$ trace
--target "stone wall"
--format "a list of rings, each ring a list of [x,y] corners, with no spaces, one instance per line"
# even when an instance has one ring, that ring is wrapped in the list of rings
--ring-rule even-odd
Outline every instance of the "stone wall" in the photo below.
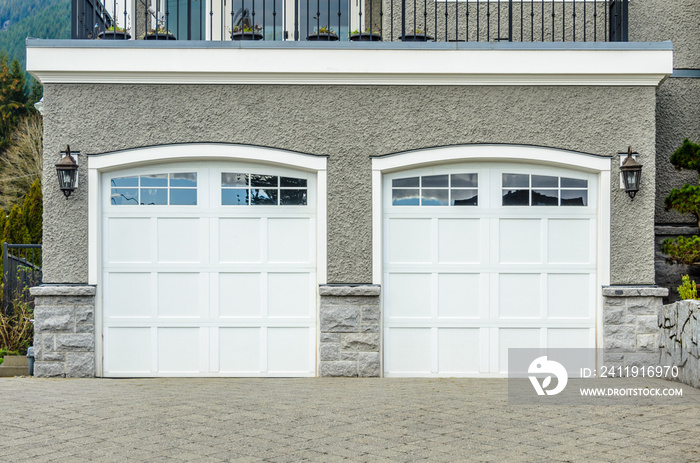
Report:
[[[700,301],[694,300],[685,300],[661,307],[658,315],[660,358],[660,365],[679,366],[679,375],[678,380],[694,387],[700,388],[700,350],[698,345],[700,341]]]
[[[35,312],[34,337],[35,359],[34,375],[38,377],[95,377],[95,286],[65,286],[43,286],[31,288],[30,292],[35,298]]]
[[[659,356],[658,351],[658,316],[659,310],[662,305],[662,298],[668,295],[668,289],[652,286],[612,286],[603,288],[604,310],[604,361],[606,365],[615,366],[639,366],[658,365]]]
[[[320,357],[319,376],[346,376],[377,377],[381,375],[380,354],[380,328],[381,324],[380,303],[380,285],[321,285],[319,289],[320,301]]]

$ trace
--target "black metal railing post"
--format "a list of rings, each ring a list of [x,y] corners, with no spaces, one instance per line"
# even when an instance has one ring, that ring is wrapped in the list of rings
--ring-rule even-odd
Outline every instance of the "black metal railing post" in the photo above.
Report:
[[[405,41],[406,31],[406,0],[401,0],[402,2],[402,13],[401,34],[401,39]]]
[[[508,11],[508,41],[511,42],[513,41],[513,0],[509,0]],[[522,30],[522,20],[521,22],[521,32]],[[521,3],[521,7],[522,9],[522,5]]]
[[[3,251],[3,269],[2,273],[3,289],[2,312],[11,314],[13,310],[13,301],[20,299],[26,301],[30,299],[27,290],[30,286],[41,284],[42,276],[41,264],[42,262],[41,252],[42,244],[9,244],[4,242],[2,247]]]

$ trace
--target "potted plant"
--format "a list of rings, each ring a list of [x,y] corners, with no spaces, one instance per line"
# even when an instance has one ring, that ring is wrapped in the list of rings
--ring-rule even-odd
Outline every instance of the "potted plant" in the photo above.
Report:
[[[352,31],[349,37],[350,41],[382,41],[381,32],[374,30],[370,29],[363,32],[356,30]]]
[[[338,41],[339,39],[335,31],[327,26],[321,26],[318,31],[308,36],[306,40],[313,41]]]
[[[145,40],[177,40],[176,36],[171,32],[169,30],[165,30],[162,26],[157,26],[159,28],[150,30],[143,38]]]
[[[427,34],[427,29],[424,31],[419,28],[414,29],[416,30],[410,32],[406,32],[405,36],[402,37],[402,41],[407,42],[425,42],[434,40],[435,39]]]
[[[254,25],[244,24],[239,26],[235,26],[231,32],[231,40],[263,40],[263,31],[262,27],[257,24]]]
[[[117,21],[115,20],[114,24],[98,34],[98,39],[119,40],[127,40],[131,38],[131,36],[126,29],[119,26]]]

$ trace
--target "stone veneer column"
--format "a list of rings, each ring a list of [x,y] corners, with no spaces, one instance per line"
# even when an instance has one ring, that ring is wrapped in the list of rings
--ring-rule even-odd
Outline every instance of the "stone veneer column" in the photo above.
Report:
[[[35,297],[34,326],[34,339],[35,361],[34,374],[38,377],[95,377],[95,286],[48,285],[30,288],[30,294]]]
[[[377,377],[381,376],[380,357],[380,327],[381,319],[379,298],[381,289],[379,285],[368,285],[320,285],[319,291],[320,299],[320,376],[346,376]]]
[[[603,288],[604,316],[604,360],[606,365],[638,366],[659,365],[659,338],[658,313],[663,303],[663,297],[668,297],[668,289],[652,286],[611,286]]]

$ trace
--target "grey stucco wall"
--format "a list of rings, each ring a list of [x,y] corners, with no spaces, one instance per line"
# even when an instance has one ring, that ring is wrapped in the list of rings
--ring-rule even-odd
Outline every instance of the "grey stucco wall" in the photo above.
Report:
[[[685,183],[698,184],[698,172],[688,171],[678,171],[670,164],[670,158],[673,153],[681,144],[684,138],[688,138],[697,143],[700,139],[700,83],[700,79],[690,78],[669,78],[658,88],[657,113],[657,152],[656,156],[657,172],[657,194],[656,217],[657,223],[697,223],[694,217],[690,214],[682,215],[674,211],[665,211],[664,204],[664,199],[673,188],[679,188]]]
[[[700,3],[696,0],[629,0],[629,40],[636,42],[654,42],[672,40],[674,47],[674,69],[696,69],[700,68],[700,18]]]
[[[54,165],[60,148],[67,143],[84,153],[98,153],[141,146],[193,142],[228,142],[275,147],[319,155],[329,155],[328,172],[328,283],[371,282],[371,156],[438,146],[477,143],[531,144],[611,156],[631,144],[641,155],[640,160],[644,165],[642,189],[633,202],[619,189],[617,159],[612,165],[612,284],[650,284],[654,282],[654,208],[655,88],[588,87],[316,86],[57,85],[45,85],[44,278],[46,282],[86,283],[87,277],[87,183],[84,158],[81,164],[81,187],[69,200],[64,199],[57,187]]]

